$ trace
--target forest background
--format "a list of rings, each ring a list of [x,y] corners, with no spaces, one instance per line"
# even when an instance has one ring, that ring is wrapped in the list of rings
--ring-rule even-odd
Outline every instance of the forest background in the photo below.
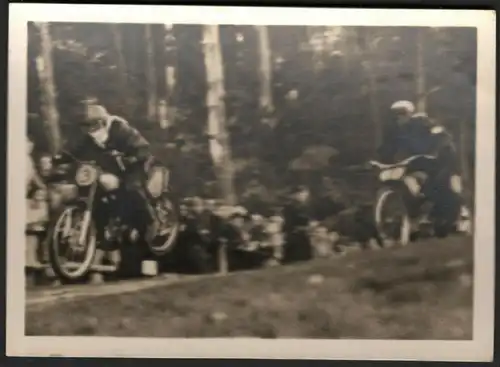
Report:
[[[78,23],[30,23],[28,29],[28,133],[36,142],[36,155],[56,153],[69,141],[77,138],[81,101],[95,99],[112,113],[124,117],[149,140],[157,157],[172,168],[175,184],[182,196],[198,195],[221,198],[230,203],[239,203],[252,210],[276,204],[296,184],[308,185],[319,202],[341,202],[346,205],[372,200],[376,182],[369,173],[351,169],[374,157],[384,123],[390,118],[389,107],[395,100],[406,99],[415,101],[417,108],[448,129],[456,140],[469,203],[474,189],[477,42],[475,28],[300,26],[262,26]]]

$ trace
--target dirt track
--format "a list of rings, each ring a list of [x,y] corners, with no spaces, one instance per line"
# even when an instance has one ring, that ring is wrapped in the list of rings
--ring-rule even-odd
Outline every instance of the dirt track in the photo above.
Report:
[[[67,286],[59,288],[49,288],[30,290],[26,292],[26,306],[29,308],[37,308],[56,303],[73,300],[80,298],[88,298],[108,295],[128,293],[159,286],[177,283],[185,281],[190,281],[194,278],[199,278],[199,276],[184,276],[173,274],[166,274],[150,279],[142,279],[126,280],[117,282],[98,284],[87,284],[71,286]]]
[[[37,309],[64,302],[85,298],[85,299],[102,296],[131,293],[152,288],[194,281],[205,278],[212,278],[219,277],[217,274],[197,275],[163,274],[154,278],[144,279],[123,280],[121,281],[98,284],[86,284],[53,288],[45,288],[29,290],[26,293],[26,307],[29,309]]]

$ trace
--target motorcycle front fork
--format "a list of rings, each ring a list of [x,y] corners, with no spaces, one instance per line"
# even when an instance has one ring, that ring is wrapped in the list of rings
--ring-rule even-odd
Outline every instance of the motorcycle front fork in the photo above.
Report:
[[[81,230],[79,240],[78,242],[80,246],[84,246],[85,245],[88,232],[89,228],[90,228],[92,219],[92,215],[91,210],[87,209],[84,213]]]

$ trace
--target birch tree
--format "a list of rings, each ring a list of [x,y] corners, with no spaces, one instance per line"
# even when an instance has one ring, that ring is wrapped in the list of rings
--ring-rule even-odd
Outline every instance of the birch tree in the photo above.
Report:
[[[259,55],[259,61],[260,59],[259,68],[260,90],[259,106],[262,112],[266,113],[274,110],[272,91],[272,66],[271,53],[268,29],[268,26],[255,26],[258,35]]]
[[[219,29],[217,25],[203,25],[203,42],[204,59],[206,71],[207,89],[206,103],[208,110],[208,134],[210,139],[209,148],[220,190],[220,193],[227,205],[234,205],[236,202],[235,191],[233,185],[234,171],[231,159],[231,153],[228,133],[226,126],[226,113],[224,99],[225,94],[223,70],[223,63],[219,35]]]
[[[382,136],[382,124],[380,116],[378,94],[378,89],[375,66],[377,62],[377,51],[379,44],[382,40],[382,37],[379,37],[373,34],[369,34],[367,30],[361,29],[357,31],[361,33],[359,41],[360,39],[362,46],[358,44],[356,48],[356,52],[362,59],[361,63],[364,70],[368,85],[369,102],[371,119],[374,127],[374,149],[377,149],[381,142]]]
[[[120,29],[120,25],[116,23],[111,23],[111,33],[113,37],[113,45],[115,50],[116,58],[116,64],[120,86],[120,90],[122,91],[122,101],[124,105],[125,110],[129,112],[129,97],[130,99],[129,90],[128,80],[127,73],[127,67],[125,62],[125,58],[123,54],[122,35]]]
[[[128,81],[127,74],[126,65],[123,53],[122,40],[122,36],[120,28],[120,25],[116,23],[111,23],[111,30],[117,63],[117,67],[119,76],[121,90],[126,96],[128,89]],[[125,102],[127,99],[125,97]]]
[[[154,59],[153,40],[151,25],[145,24],[145,31],[146,53],[147,59],[146,66],[148,102],[147,105],[147,113],[149,121],[154,121],[157,116],[157,105],[158,107],[157,94],[156,71]]]
[[[218,25],[204,25],[203,30],[204,61],[206,70],[207,90],[206,104],[208,109],[208,124],[209,148],[221,196],[227,205],[234,205],[236,201],[234,186],[234,168],[232,163],[228,132],[226,126],[226,115],[224,98],[225,94],[223,66]],[[219,273],[226,274],[229,268],[228,260],[227,247],[227,243],[222,243],[218,250],[218,255]]]
[[[59,122],[59,113],[57,107],[57,95],[54,77],[52,54],[52,45],[49,24],[44,22],[35,24],[39,30],[41,43],[40,48],[40,53],[36,58],[36,67],[40,85],[41,112],[48,133],[51,152],[55,154],[59,152],[62,143]]]
[[[416,80],[417,110],[420,112],[426,112],[427,92],[426,87],[425,64],[425,55],[424,57],[425,47],[424,43],[425,41],[425,34],[424,29],[417,29],[417,61]]]
[[[165,37],[164,41],[165,45],[165,83],[166,91],[165,100],[161,101],[161,110],[159,111],[160,123],[162,128],[166,128],[173,125],[175,122],[176,112],[173,99],[176,83],[176,56],[175,52],[176,48],[175,41],[175,37],[173,31],[173,24],[164,24],[165,33]]]

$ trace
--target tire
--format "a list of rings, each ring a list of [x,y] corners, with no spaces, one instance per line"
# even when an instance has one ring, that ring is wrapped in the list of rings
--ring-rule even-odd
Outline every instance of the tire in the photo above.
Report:
[[[88,234],[88,239],[83,252],[83,260],[80,265],[76,265],[76,270],[71,270],[60,261],[59,250],[61,244],[60,239],[58,236],[59,231],[68,215],[72,215],[76,211],[84,212],[81,206],[73,205],[61,209],[59,214],[52,227],[50,232],[49,255],[49,262],[56,275],[63,280],[73,282],[84,279],[88,274],[93,263],[97,248],[95,224],[91,221]]]
[[[396,240],[401,246],[406,246],[410,242],[411,230],[410,221],[404,201],[400,194],[394,188],[387,187],[380,190],[377,196],[375,207],[375,222],[377,231],[384,241],[388,239]],[[401,219],[401,224],[399,228],[399,234],[396,239],[392,236],[387,234],[383,221],[383,212],[387,205],[390,199],[395,197],[399,202],[403,209],[403,215]]]
[[[164,203],[168,203],[170,209],[170,217],[169,221],[173,221],[171,231],[166,239],[158,236],[154,238],[152,242],[148,244],[149,251],[155,256],[161,257],[171,252],[175,246],[179,235],[180,229],[180,218],[179,207],[177,202],[172,196],[167,194],[163,194],[160,199]]]

